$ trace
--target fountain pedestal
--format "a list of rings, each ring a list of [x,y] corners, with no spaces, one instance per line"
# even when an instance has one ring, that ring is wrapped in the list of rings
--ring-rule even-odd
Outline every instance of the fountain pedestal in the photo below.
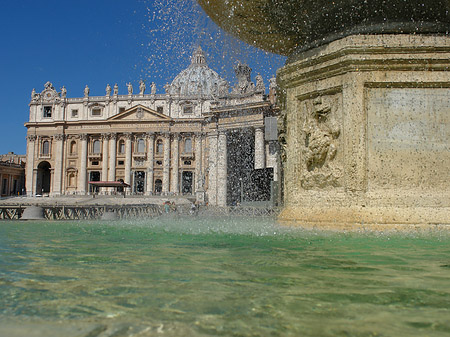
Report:
[[[291,57],[290,62],[277,73],[278,80],[285,93],[286,102],[280,131],[285,141],[284,185],[285,207],[280,217],[282,221],[321,226],[351,224],[424,224],[450,223],[450,37],[442,35],[353,35]]]

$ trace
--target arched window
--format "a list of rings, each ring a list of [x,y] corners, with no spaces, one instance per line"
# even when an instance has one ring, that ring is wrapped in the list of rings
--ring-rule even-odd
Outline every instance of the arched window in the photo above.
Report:
[[[97,154],[101,153],[100,142],[99,140],[94,140],[93,145],[93,153],[96,154]]]
[[[164,149],[163,142],[160,138],[157,142],[156,147],[156,152],[160,154],[163,153],[163,147]]]
[[[119,154],[124,154],[125,152],[125,144],[124,140],[120,140],[119,143],[119,148],[118,150]]]
[[[48,142],[47,140],[42,143],[42,154],[45,155],[49,155],[50,149],[50,145],[49,140]]]
[[[191,153],[192,151],[192,139],[190,138],[186,138],[184,144],[184,153]]]
[[[76,142],[77,141],[72,141],[70,144],[70,154],[75,154],[77,153]]]
[[[145,143],[144,139],[138,139],[137,146],[137,152],[140,153],[144,153],[145,151]]]

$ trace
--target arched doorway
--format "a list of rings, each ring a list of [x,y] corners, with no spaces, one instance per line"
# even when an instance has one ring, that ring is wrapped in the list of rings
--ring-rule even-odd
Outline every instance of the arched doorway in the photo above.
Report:
[[[190,171],[183,171],[182,174],[182,191],[181,189],[182,194],[192,194],[192,193],[193,173]]]
[[[51,181],[51,166],[49,162],[45,161],[42,162],[38,164],[37,171],[36,192],[37,195],[42,195],[45,193],[50,193]]]
[[[154,187],[155,185],[154,190],[155,188],[155,194],[160,194],[162,191],[162,180],[160,179],[156,179],[155,182]]]

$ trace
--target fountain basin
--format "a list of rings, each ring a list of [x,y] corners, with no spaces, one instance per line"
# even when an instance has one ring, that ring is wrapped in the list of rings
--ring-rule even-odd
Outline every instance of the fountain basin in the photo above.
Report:
[[[271,52],[284,55],[291,55],[295,52],[311,48],[349,35],[360,34],[375,34],[400,33],[404,34],[431,33],[447,33],[450,29],[450,0],[368,0],[364,1],[358,0],[263,0],[253,1],[231,0],[226,1],[218,0],[197,0],[213,21],[226,31],[248,43]]]

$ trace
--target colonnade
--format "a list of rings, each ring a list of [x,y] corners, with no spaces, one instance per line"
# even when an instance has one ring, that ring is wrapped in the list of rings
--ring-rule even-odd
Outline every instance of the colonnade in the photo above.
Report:
[[[113,133],[66,135],[60,134],[54,135],[52,139],[51,151],[48,161],[51,165],[50,173],[51,177],[50,195],[73,193],[84,195],[88,192],[88,173],[98,169],[100,173],[100,180],[113,182],[121,179],[130,186],[133,182],[132,174],[136,171],[145,172],[145,190],[142,192],[149,195],[155,192],[155,180],[161,180],[160,193],[165,194],[178,194],[181,190],[180,176],[182,171],[189,171],[193,173],[192,190],[193,195],[198,191],[207,192],[208,202],[212,205],[225,206],[227,202],[227,176],[228,172],[227,139],[229,132],[225,128],[205,133],[186,134],[165,132],[161,133]],[[38,168],[33,166],[43,161],[39,153],[40,146],[36,144],[37,137],[28,137],[27,162],[32,165],[27,165],[26,177],[28,195],[36,193],[37,175]],[[254,169],[266,168],[266,146],[264,138],[264,129],[257,126],[254,130],[255,165]],[[70,143],[77,138],[77,153],[69,158],[76,160],[77,184],[71,187],[73,191],[69,193],[66,170],[70,169],[67,159]],[[195,160],[191,166],[183,166],[182,151],[180,151],[181,141],[187,138],[191,138],[193,156]],[[93,154],[93,144],[95,140],[101,141],[100,153]],[[140,139],[145,139],[145,153],[139,152],[138,143]],[[93,160],[101,162],[98,168],[92,165]],[[203,154],[207,154],[206,162],[203,162]],[[162,149],[157,146],[162,140]],[[132,145],[135,140],[134,152]]]

